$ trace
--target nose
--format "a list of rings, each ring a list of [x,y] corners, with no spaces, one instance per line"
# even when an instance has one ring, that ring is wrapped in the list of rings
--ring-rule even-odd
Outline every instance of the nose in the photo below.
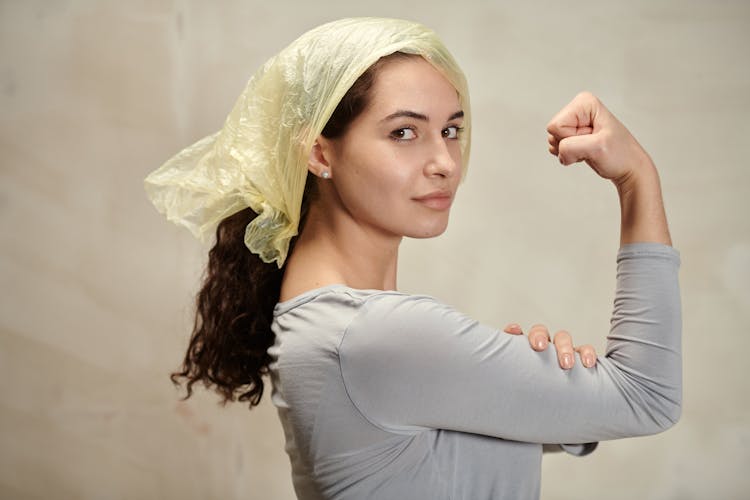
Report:
[[[451,177],[456,174],[459,168],[460,160],[460,154],[458,144],[455,140],[446,139],[441,136],[430,143],[430,152],[425,167],[425,173],[429,176]]]

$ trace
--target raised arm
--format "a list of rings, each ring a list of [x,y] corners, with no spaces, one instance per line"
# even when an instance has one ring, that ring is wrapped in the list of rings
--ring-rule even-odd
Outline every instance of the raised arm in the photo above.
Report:
[[[681,404],[681,322],[678,280],[679,255],[671,247],[656,172],[649,157],[632,136],[593,95],[582,93],[556,116],[550,124],[550,149],[565,165],[583,159],[600,175],[615,182],[622,204],[622,247],[618,253],[615,304],[605,356],[591,369],[577,362],[571,370],[561,371],[556,365],[555,352],[531,352],[525,340],[483,325],[430,298],[383,294],[369,300],[347,330],[340,348],[342,374],[350,396],[363,415],[377,426],[395,432],[413,432],[427,428],[443,428],[521,441],[578,443],[655,433],[670,427],[679,419]]]

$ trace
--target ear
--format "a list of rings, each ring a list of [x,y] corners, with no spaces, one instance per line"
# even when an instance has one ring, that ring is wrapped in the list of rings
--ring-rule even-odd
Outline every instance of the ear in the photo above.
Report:
[[[315,142],[310,152],[307,165],[310,172],[319,177],[326,179],[330,178],[332,174],[332,164],[333,150],[331,142],[327,139],[321,136],[315,141]]]

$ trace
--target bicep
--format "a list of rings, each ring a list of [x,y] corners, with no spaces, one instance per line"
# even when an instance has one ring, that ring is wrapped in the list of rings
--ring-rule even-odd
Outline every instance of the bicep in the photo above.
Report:
[[[537,353],[530,348],[525,337],[509,335],[476,322],[448,307],[426,298],[413,298],[409,300],[386,300],[357,317],[345,335],[340,350],[343,377],[351,399],[365,417],[386,430],[402,432],[433,428],[448,429],[528,442],[585,442],[631,434],[633,430],[623,428],[623,414],[631,414],[625,393],[612,376],[619,374],[605,358],[593,368],[586,368],[579,362],[569,371],[560,370],[553,348]]]

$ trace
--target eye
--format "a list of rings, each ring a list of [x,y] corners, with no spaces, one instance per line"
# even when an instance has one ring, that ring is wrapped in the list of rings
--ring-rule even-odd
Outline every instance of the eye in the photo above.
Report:
[[[390,137],[396,140],[401,141],[407,141],[416,138],[416,135],[413,129],[408,127],[397,129],[390,133]]]
[[[462,127],[454,126],[450,126],[446,128],[442,131],[442,133],[443,137],[449,139],[457,139],[459,135],[459,134],[463,129]]]

